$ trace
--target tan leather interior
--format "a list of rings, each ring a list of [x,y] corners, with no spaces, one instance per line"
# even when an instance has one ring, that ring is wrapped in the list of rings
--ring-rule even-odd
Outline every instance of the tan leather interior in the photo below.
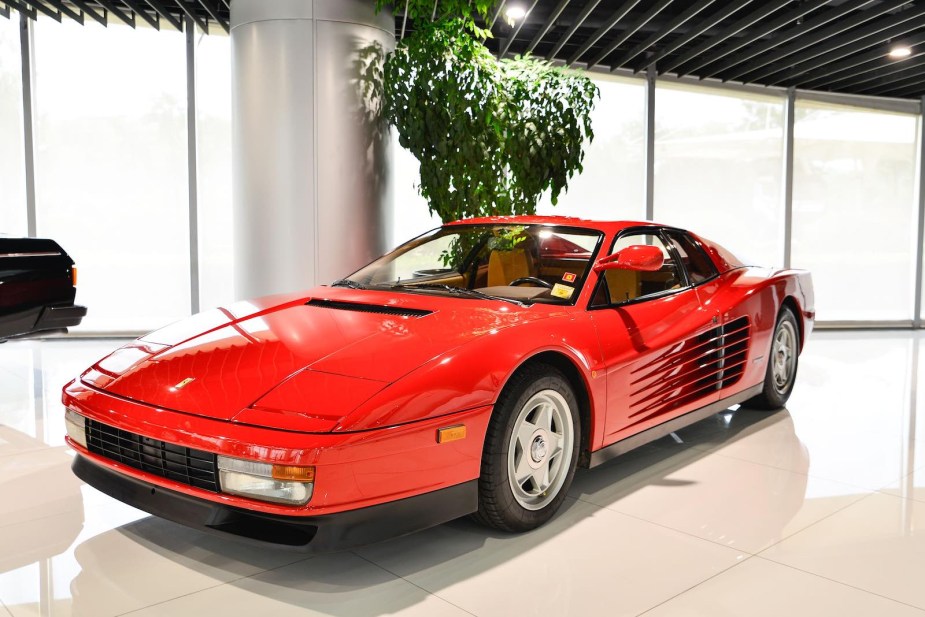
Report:
[[[510,250],[495,250],[490,253],[488,265],[488,277],[487,286],[504,286],[519,278],[531,276],[533,271],[531,258],[524,249],[514,249]]]
[[[611,303],[619,303],[638,298],[641,294],[641,279],[640,272],[620,269],[606,270],[605,275]]]

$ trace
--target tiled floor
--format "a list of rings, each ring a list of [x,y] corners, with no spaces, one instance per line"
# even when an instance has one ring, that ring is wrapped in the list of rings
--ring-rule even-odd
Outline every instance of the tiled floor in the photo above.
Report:
[[[925,335],[905,332],[849,333],[815,332],[802,358],[797,386],[787,410],[769,414],[743,410],[721,414],[577,477],[563,511],[546,527],[518,537],[487,530],[465,520],[353,552],[311,557],[280,550],[256,548],[199,533],[146,515],[81,484],[68,470],[72,455],[64,446],[60,389],[63,383],[119,342],[80,340],[6,343],[0,351],[0,617],[33,615],[244,616],[306,615],[359,616],[696,615],[925,616]]]

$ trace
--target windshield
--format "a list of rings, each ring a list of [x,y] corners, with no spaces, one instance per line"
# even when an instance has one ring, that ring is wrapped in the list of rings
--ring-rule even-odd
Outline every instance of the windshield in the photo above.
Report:
[[[595,230],[542,225],[455,225],[434,230],[401,246],[335,285],[501,299],[522,303],[541,302],[571,304],[576,300],[603,234]]]

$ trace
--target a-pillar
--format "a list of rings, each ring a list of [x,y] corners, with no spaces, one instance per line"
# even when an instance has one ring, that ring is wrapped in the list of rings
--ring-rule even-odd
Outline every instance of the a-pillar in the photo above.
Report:
[[[375,14],[372,0],[232,0],[231,13],[233,132],[232,137],[235,264],[235,296],[241,298],[305,289],[346,276],[381,253],[389,236],[388,134],[378,119],[368,68],[394,47],[394,25],[390,13]]]

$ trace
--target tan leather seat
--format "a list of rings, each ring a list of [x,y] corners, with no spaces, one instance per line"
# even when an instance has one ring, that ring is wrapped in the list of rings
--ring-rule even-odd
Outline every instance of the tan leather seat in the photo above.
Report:
[[[515,248],[511,250],[494,250],[490,253],[488,265],[488,275],[487,286],[504,286],[519,278],[532,276],[532,260],[524,249]]]
[[[611,303],[620,303],[637,298],[641,295],[641,279],[640,272],[620,269],[606,270],[605,274]]]

